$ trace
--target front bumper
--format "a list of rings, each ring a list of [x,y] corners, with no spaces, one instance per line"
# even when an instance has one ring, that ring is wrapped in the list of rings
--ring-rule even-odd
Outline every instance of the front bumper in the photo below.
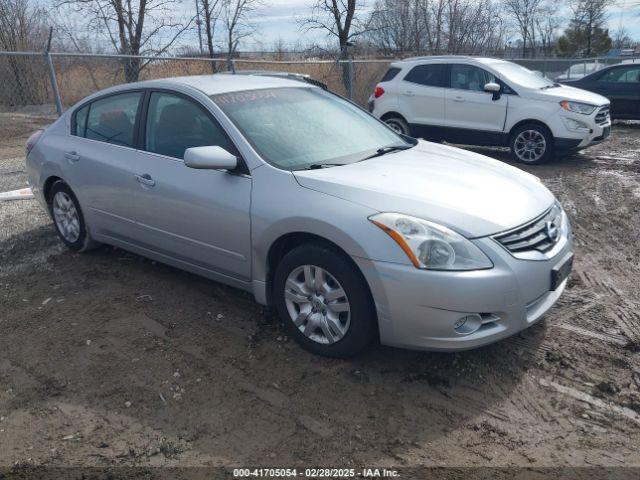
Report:
[[[550,126],[554,135],[554,141],[556,150],[561,151],[573,151],[582,149],[602,142],[610,135],[611,126],[608,105],[597,108],[592,115],[583,115],[561,110],[550,123]],[[574,120],[586,126],[589,130],[580,131],[572,130],[568,126],[567,120]]]
[[[421,270],[409,265],[355,258],[369,284],[375,301],[382,344],[404,348],[449,351],[470,349],[485,345],[513,335],[534,324],[555,304],[566,286],[566,279],[554,291],[550,290],[552,269],[571,253],[573,248],[570,229],[567,242],[559,252],[548,260],[518,260],[491,238],[473,240],[493,261],[495,268],[465,272],[450,272]],[[479,314],[487,322],[471,334],[460,334],[455,329],[456,322],[465,316]]]

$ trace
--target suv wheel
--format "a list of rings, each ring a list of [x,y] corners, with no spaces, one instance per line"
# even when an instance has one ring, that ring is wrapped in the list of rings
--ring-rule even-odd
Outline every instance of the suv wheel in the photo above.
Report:
[[[63,243],[72,250],[78,252],[86,251],[96,247],[97,243],[92,240],[87,229],[83,214],[78,201],[75,195],[68,185],[62,181],[58,181],[53,185],[49,194],[49,203],[50,213],[55,225],[58,234]]]
[[[387,125],[393,130],[397,133],[404,135],[409,136],[411,135],[409,126],[405,120],[399,117],[391,117],[384,120]]]
[[[517,161],[528,164],[538,164],[546,162],[552,157],[553,147],[553,137],[547,128],[538,124],[526,124],[521,126],[513,132],[511,139],[510,146],[512,157]]]
[[[296,248],[287,254],[280,262],[276,269],[273,286],[275,304],[289,334],[304,348],[319,355],[342,358],[352,356],[364,350],[371,342],[375,334],[375,324],[373,310],[367,288],[360,274],[351,263],[340,254],[321,244],[307,244]]]

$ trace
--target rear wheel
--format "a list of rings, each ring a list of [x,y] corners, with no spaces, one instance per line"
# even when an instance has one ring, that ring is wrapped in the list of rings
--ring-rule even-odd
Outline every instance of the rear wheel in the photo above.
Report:
[[[533,123],[520,126],[513,133],[511,137],[510,147],[512,156],[517,161],[527,164],[538,164],[543,163],[551,159],[553,155],[553,137],[547,128],[538,124]]]
[[[75,195],[68,185],[62,181],[58,181],[51,188],[49,195],[49,203],[50,213],[59,236],[63,243],[69,248],[74,251],[81,252],[95,248],[98,244],[92,240],[87,229],[83,214],[78,201]]]
[[[384,119],[385,123],[393,130],[397,133],[408,136],[410,136],[410,129],[406,121],[400,117],[394,116]]]
[[[296,248],[287,254],[280,262],[276,269],[273,286],[276,307],[289,333],[303,348],[320,355],[332,357],[349,357],[361,352],[370,344],[375,335],[375,320],[367,287],[355,266],[340,254],[321,244],[307,244]]]

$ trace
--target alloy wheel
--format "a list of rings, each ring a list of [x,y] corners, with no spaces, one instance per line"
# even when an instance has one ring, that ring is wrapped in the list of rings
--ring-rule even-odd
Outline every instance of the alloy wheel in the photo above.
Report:
[[[526,162],[535,162],[541,159],[545,154],[547,145],[544,135],[540,132],[536,130],[524,130],[518,134],[514,141],[514,151],[519,160]]]
[[[69,195],[63,191],[59,191],[54,195],[52,205],[54,220],[59,231],[66,241],[70,243],[74,243],[80,238],[80,220],[78,212],[73,201]]]
[[[405,135],[409,134],[406,132],[404,127],[398,122],[392,119],[391,120],[387,120],[385,123],[393,130],[397,133],[400,134]]]
[[[284,294],[286,307],[290,317],[296,327],[308,338],[320,344],[332,344],[342,339],[349,329],[351,312],[349,301],[345,291],[335,277],[321,267],[310,265],[303,265],[294,269],[289,275],[286,281]]]

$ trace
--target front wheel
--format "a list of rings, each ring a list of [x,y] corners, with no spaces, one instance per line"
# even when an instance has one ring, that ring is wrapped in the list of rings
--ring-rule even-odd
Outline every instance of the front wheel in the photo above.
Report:
[[[273,286],[275,304],[289,334],[304,348],[314,353],[324,356],[342,358],[355,355],[364,350],[371,342],[375,335],[375,322],[373,310],[367,287],[355,266],[340,254],[321,244],[307,244],[296,248],[287,254],[280,262],[276,269]]]
[[[529,164],[538,164],[543,163],[551,159],[553,155],[553,137],[547,128],[538,124],[526,124],[519,127],[512,135],[510,144],[511,154],[514,159],[522,163]]]

